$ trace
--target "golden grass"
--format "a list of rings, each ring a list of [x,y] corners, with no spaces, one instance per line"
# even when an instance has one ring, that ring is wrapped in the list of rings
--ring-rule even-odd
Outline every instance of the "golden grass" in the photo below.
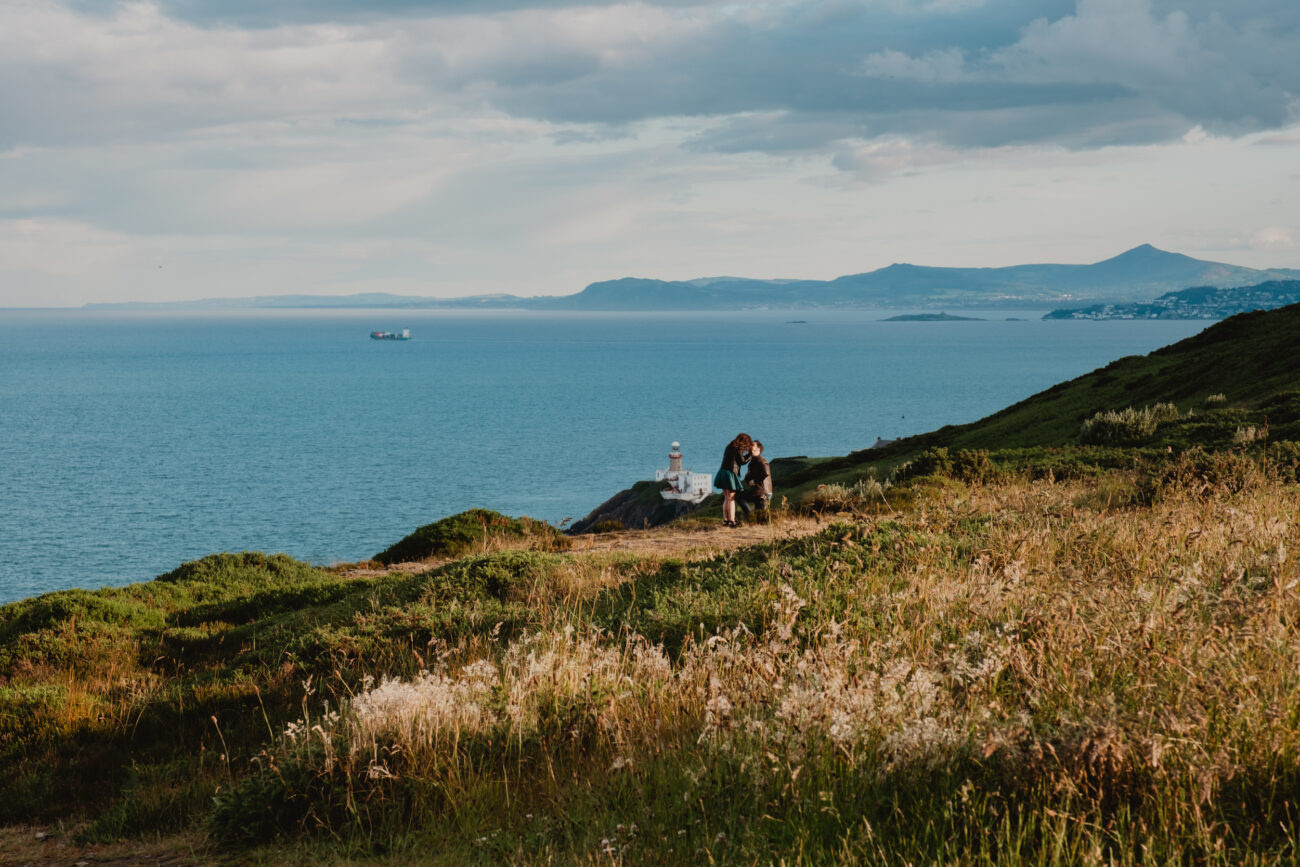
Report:
[[[536,787],[564,743],[580,744],[585,767],[631,775],[644,760],[698,749],[740,755],[753,773],[797,779],[806,764],[884,779],[905,771],[980,766],[993,773],[990,785],[1036,793],[1044,805],[1077,804],[1090,822],[1124,804],[1140,815],[1141,835],[1164,840],[1170,853],[1207,853],[1283,833],[1294,849],[1294,826],[1254,827],[1278,821],[1278,804],[1253,788],[1284,785],[1300,751],[1300,571],[1292,554],[1300,544],[1300,494],[1293,486],[1257,479],[1237,493],[1165,491],[1153,506],[1112,508],[1116,491],[1098,496],[1098,483],[1011,482],[937,489],[909,513],[842,526],[823,538],[826,557],[791,566],[773,532],[769,554],[753,579],[770,601],[763,615],[690,641],[675,659],[636,635],[592,631],[556,607],[555,628],[522,637],[499,651],[486,644],[406,683],[380,679],[321,727],[292,726],[285,751],[313,737],[353,783],[427,775],[453,790],[481,772],[482,751],[512,744],[517,778],[498,768],[508,786]],[[637,573],[607,568],[606,554],[575,555],[570,572],[536,602],[572,602]],[[1229,829],[1224,815],[1245,814]]]
[[[358,845],[417,846],[433,834],[448,863],[489,854],[485,840],[502,839],[502,860],[761,861],[792,846],[792,861],[955,863],[1295,863],[1300,782],[1300,490],[1241,465],[1222,483],[1171,476],[1151,485],[1124,471],[1080,482],[917,480],[893,512],[828,519],[789,517],[739,530],[703,526],[601,535],[586,550],[472,558],[441,571],[398,566],[383,571],[410,593],[399,603],[369,602],[331,622],[320,645],[340,667],[319,664],[309,680],[292,652],[244,663],[258,636],[191,677],[180,660],[156,662],[165,645],[112,629],[88,637],[69,621],[22,639],[89,648],[79,656],[15,662],[7,676],[14,706],[45,717],[12,730],[31,737],[29,763],[79,743],[129,743],[142,722],[165,734],[172,719],[191,734],[137,769],[150,784],[113,802],[125,810],[143,793],[156,812],[127,827],[191,827],[218,786],[217,827],[229,838],[312,830]],[[194,769],[205,778],[170,826],[168,794]],[[189,627],[198,646],[228,626],[215,621]],[[503,589],[487,594],[489,572]],[[224,743],[238,725],[243,743]]]

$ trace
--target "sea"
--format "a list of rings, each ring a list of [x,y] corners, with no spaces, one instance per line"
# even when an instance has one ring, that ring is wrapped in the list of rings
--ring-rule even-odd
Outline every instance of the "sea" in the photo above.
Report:
[[[423,525],[474,506],[564,524],[666,465],[671,444],[680,441],[686,468],[713,473],[725,444],[741,430],[765,442],[768,457],[841,455],[889,439],[973,420],[1123,356],[1144,353],[1201,331],[1208,323],[1172,321],[1042,321],[1042,311],[981,312],[970,322],[885,322],[895,311],[770,311],[662,313],[567,313],[385,309],[195,313],[106,310],[0,310],[0,603],[65,588],[98,588],[146,580],[211,552],[252,550],[285,553],[319,565],[364,560]],[[372,341],[370,331],[410,329],[410,341]]]

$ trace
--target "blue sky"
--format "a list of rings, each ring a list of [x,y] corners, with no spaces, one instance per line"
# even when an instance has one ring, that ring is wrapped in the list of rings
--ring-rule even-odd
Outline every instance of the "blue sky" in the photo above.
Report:
[[[534,0],[171,0],[131,3],[0,0],[0,306],[65,306],[98,301],[377,291],[442,296],[482,293],[568,294],[595,280],[631,275],[675,279],[717,275],[828,278],[900,262],[968,266],[1097,261],[1141,243],[1244,265],[1300,267],[1300,3],[1290,0],[913,0],[587,3]]]

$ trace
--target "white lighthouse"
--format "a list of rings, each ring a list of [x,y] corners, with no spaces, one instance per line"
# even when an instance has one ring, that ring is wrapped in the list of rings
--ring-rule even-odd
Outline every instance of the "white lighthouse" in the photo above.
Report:
[[[685,501],[696,504],[701,503],[712,491],[712,476],[705,473],[696,473],[683,469],[679,442],[673,442],[669,456],[669,466],[667,470],[660,469],[656,473],[656,481],[668,483],[661,491],[661,497],[667,500]]]

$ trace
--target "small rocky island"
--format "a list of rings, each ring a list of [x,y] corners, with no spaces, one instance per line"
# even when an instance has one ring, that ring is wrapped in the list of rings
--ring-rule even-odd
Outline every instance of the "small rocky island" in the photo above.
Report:
[[[978,317],[968,317],[939,312],[941,313],[904,314],[891,317],[881,320],[887,322],[945,322],[968,321],[986,321]]]

